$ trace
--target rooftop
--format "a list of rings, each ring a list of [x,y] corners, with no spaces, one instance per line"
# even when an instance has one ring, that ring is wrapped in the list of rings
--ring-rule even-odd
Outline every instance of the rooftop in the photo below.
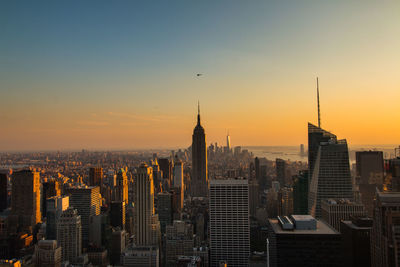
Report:
[[[275,234],[282,234],[291,235],[295,234],[298,235],[304,234],[311,235],[309,234],[316,235],[338,235],[341,234],[322,221],[316,220],[317,226],[315,230],[304,230],[300,229],[286,230],[282,229],[282,228],[277,219],[269,219],[269,222]],[[304,218],[306,219],[310,216],[311,218],[315,220],[313,217],[309,215],[293,215],[296,216],[305,216]]]

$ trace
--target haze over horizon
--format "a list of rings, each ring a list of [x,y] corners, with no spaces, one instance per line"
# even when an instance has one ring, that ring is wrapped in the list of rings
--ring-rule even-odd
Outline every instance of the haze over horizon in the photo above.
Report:
[[[254,1],[252,5],[239,1],[198,2],[172,1],[165,3],[86,1],[51,2],[3,1],[0,5],[0,59],[0,151],[88,149],[111,149],[189,147],[196,120],[198,99],[201,106],[201,119],[209,142],[225,143],[226,134],[229,129],[233,145],[292,145],[307,144],[307,122],[317,124],[316,77],[320,79],[321,127],[337,135],[338,139],[347,139],[350,146],[369,144],[396,144],[400,139],[400,115],[398,102],[400,95],[400,1],[308,1],[285,3],[278,1]]]

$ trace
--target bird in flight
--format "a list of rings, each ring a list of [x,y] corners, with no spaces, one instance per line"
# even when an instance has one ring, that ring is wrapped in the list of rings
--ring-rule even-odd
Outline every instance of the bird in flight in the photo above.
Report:
[[[201,73],[197,73],[196,77],[197,76],[198,77],[203,75]]]

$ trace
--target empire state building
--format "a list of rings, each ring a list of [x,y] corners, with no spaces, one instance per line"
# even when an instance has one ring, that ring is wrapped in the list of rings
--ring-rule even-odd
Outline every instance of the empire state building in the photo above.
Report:
[[[204,129],[200,123],[200,109],[198,106],[197,124],[193,131],[192,142],[192,172],[191,191],[193,197],[206,197],[208,194],[208,180],[207,157],[207,153],[206,138]]]

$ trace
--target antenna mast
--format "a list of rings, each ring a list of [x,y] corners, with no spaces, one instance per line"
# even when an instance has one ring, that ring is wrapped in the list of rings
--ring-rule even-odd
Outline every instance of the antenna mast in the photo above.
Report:
[[[319,87],[318,76],[317,79],[317,97],[318,113],[318,125],[319,129],[321,127],[320,114],[320,107],[319,92]]]

